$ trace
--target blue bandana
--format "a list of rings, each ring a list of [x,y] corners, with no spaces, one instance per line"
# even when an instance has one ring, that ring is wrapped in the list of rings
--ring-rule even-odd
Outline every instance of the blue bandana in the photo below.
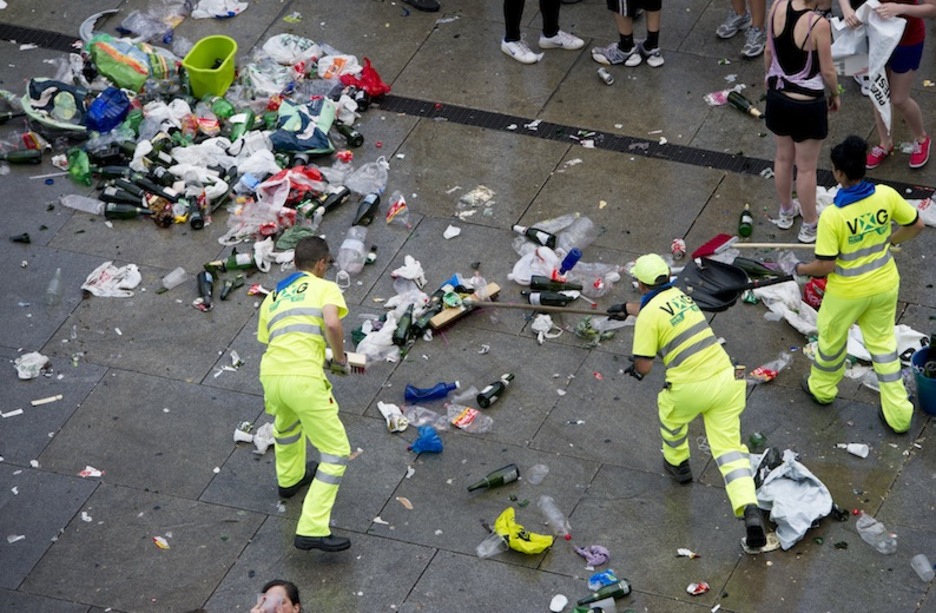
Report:
[[[838,208],[843,208],[850,204],[864,199],[875,193],[875,185],[865,180],[863,180],[856,185],[841,188],[836,194],[833,201]]]
[[[306,272],[298,271],[283,279],[277,284],[274,293],[279,293],[301,277],[305,276]]]
[[[650,300],[660,293],[673,287],[673,283],[669,282],[647,293],[642,296],[640,304],[640,308],[643,309]]]

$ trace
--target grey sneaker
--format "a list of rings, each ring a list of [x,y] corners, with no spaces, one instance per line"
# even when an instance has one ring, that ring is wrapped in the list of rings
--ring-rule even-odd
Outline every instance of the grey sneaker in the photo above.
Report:
[[[576,50],[582,48],[585,43],[582,39],[560,30],[553,36],[548,38],[541,35],[538,42],[541,49],[555,49],[557,48],[569,50]]]
[[[640,63],[641,58],[637,44],[630,51],[625,52],[620,49],[617,40],[604,47],[597,47],[592,49],[591,53],[593,60],[601,64],[610,65],[617,65],[627,63],[628,66],[634,66]],[[636,63],[630,63],[635,56],[637,58]]]
[[[636,47],[640,52],[640,57],[646,61],[648,65],[654,68],[661,67],[664,63],[664,59],[660,52],[659,48],[651,49],[646,49],[644,45],[646,41],[641,41]],[[624,65],[631,66],[636,66],[641,62],[630,63],[630,57],[627,63],[626,61]]]
[[[793,227],[795,218],[801,214],[800,206],[798,201],[794,199],[792,209],[786,210],[781,207],[779,213],[778,217],[775,221],[775,223],[780,230],[787,230]]]
[[[804,222],[801,226],[798,236],[798,241],[805,244],[815,243],[817,235],[817,224],[808,224]]]
[[[741,55],[746,58],[750,59],[755,58],[763,54],[766,42],[766,32],[765,28],[750,27],[745,34],[745,43],[741,50]]]
[[[738,15],[734,10],[729,9],[728,15],[724,22],[717,27],[716,34],[719,38],[726,39],[734,37],[739,31],[748,29],[751,24],[751,16],[748,11],[743,15]]]

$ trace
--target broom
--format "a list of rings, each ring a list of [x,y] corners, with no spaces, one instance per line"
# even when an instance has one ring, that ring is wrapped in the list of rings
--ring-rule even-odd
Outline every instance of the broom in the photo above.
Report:
[[[717,235],[695,250],[691,255],[693,259],[701,257],[707,257],[721,253],[730,248],[771,249],[814,249],[815,244],[797,243],[739,243],[739,237],[723,233]]]
[[[555,313],[575,314],[597,316],[609,316],[624,313],[624,304],[613,305],[603,312],[597,309],[581,309],[544,305],[537,305],[521,303],[500,302],[464,300],[463,305],[470,307],[488,307],[510,309],[529,310],[538,312]]]

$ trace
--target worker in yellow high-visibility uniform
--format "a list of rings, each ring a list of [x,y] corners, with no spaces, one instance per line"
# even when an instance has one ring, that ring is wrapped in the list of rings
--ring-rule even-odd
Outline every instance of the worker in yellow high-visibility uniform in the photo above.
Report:
[[[691,298],[670,283],[670,268],[659,255],[650,254],[639,257],[632,271],[642,295],[640,303],[625,303],[624,309],[628,315],[636,316],[633,347],[633,365],[626,371],[640,380],[651,371],[654,357],[659,354],[666,368],[666,384],[658,396],[658,408],[663,446],[664,467],[680,484],[692,481],[690,464],[689,423],[701,413],[712,453],[725,482],[727,495],[736,516],[744,518],[748,548],[760,548],[767,544],[762,514],[757,505],[752,469],[747,447],[740,441],[740,416],[746,404],[746,383],[743,376],[736,376],[731,360],[714,335],[703,313]]]
[[[343,345],[342,319],[348,311],[343,295],[336,284],[322,278],[332,262],[327,243],[319,237],[305,237],[295,247],[295,264],[298,271],[281,281],[264,300],[260,308],[257,340],[267,345],[260,367],[260,379],[264,389],[265,411],[274,416],[274,443],[276,468],[280,496],[289,498],[303,487],[311,484],[304,500],[294,542],[298,549],[318,549],[331,552],[350,548],[350,539],[331,535],[330,516],[350,454],[350,444],[343,425],[338,416],[338,406],[332,394],[332,386],[324,374],[326,341],[334,354],[329,368],[338,375],[349,372]],[[320,463],[306,462],[306,437],[320,453]]]
[[[916,237],[925,227],[917,211],[898,193],[888,186],[872,184],[864,180],[867,143],[859,137],[851,136],[831,150],[833,176],[841,186],[832,205],[825,208],[820,217],[815,252],[816,259],[807,263],[793,263],[788,270],[798,275],[828,278],[817,322],[819,336],[816,357],[809,376],[802,381],[803,389],[820,405],[830,405],[837,394],[839,381],[844,377],[848,329],[857,322],[879,383],[881,400],[879,415],[885,425],[898,434],[910,429],[913,408],[903,384],[894,328],[900,278],[889,246]],[[896,231],[892,231],[892,222],[900,226]]]

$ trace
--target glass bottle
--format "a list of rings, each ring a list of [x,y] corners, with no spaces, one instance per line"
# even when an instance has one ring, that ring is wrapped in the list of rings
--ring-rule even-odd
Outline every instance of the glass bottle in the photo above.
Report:
[[[580,291],[584,288],[581,284],[565,281],[554,280],[549,277],[538,275],[532,275],[530,283],[530,289],[536,291],[544,291],[557,292],[569,290],[575,290]]]
[[[577,601],[577,605],[585,605],[609,598],[617,599],[628,595],[631,591],[631,587],[629,583],[626,579],[621,579],[610,585],[604,586],[592,594]]]
[[[520,475],[519,469],[516,464],[509,464],[490,473],[480,480],[467,487],[469,492],[481,489],[490,489],[504,485],[518,480]]]
[[[525,236],[530,240],[542,246],[545,246],[551,249],[555,248],[557,239],[555,235],[533,227],[529,227],[518,225],[514,225],[513,230],[519,234]]]
[[[48,306],[54,306],[60,303],[62,295],[62,275],[61,268],[56,268],[56,270],[48,285],[46,292],[46,302]]]
[[[538,291],[522,290],[521,294],[527,297],[531,305],[542,306],[566,306],[576,298],[558,292],[550,291]]]
[[[501,376],[499,380],[488,385],[480,391],[476,399],[478,404],[482,408],[488,408],[497,401],[504,392],[514,378],[513,373],[506,373]]]
[[[394,345],[401,346],[405,345],[409,337],[413,319],[414,304],[410,304],[402,315],[397,323],[397,326],[392,336],[392,341]]]
[[[366,226],[371,224],[378,210],[380,202],[380,196],[376,193],[371,193],[364,196],[359,203],[357,213],[352,225]]]
[[[750,237],[753,232],[753,224],[754,222],[753,217],[750,211],[750,205],[746,203],[739,219],[738,232],[739,236],[744,237]]]

